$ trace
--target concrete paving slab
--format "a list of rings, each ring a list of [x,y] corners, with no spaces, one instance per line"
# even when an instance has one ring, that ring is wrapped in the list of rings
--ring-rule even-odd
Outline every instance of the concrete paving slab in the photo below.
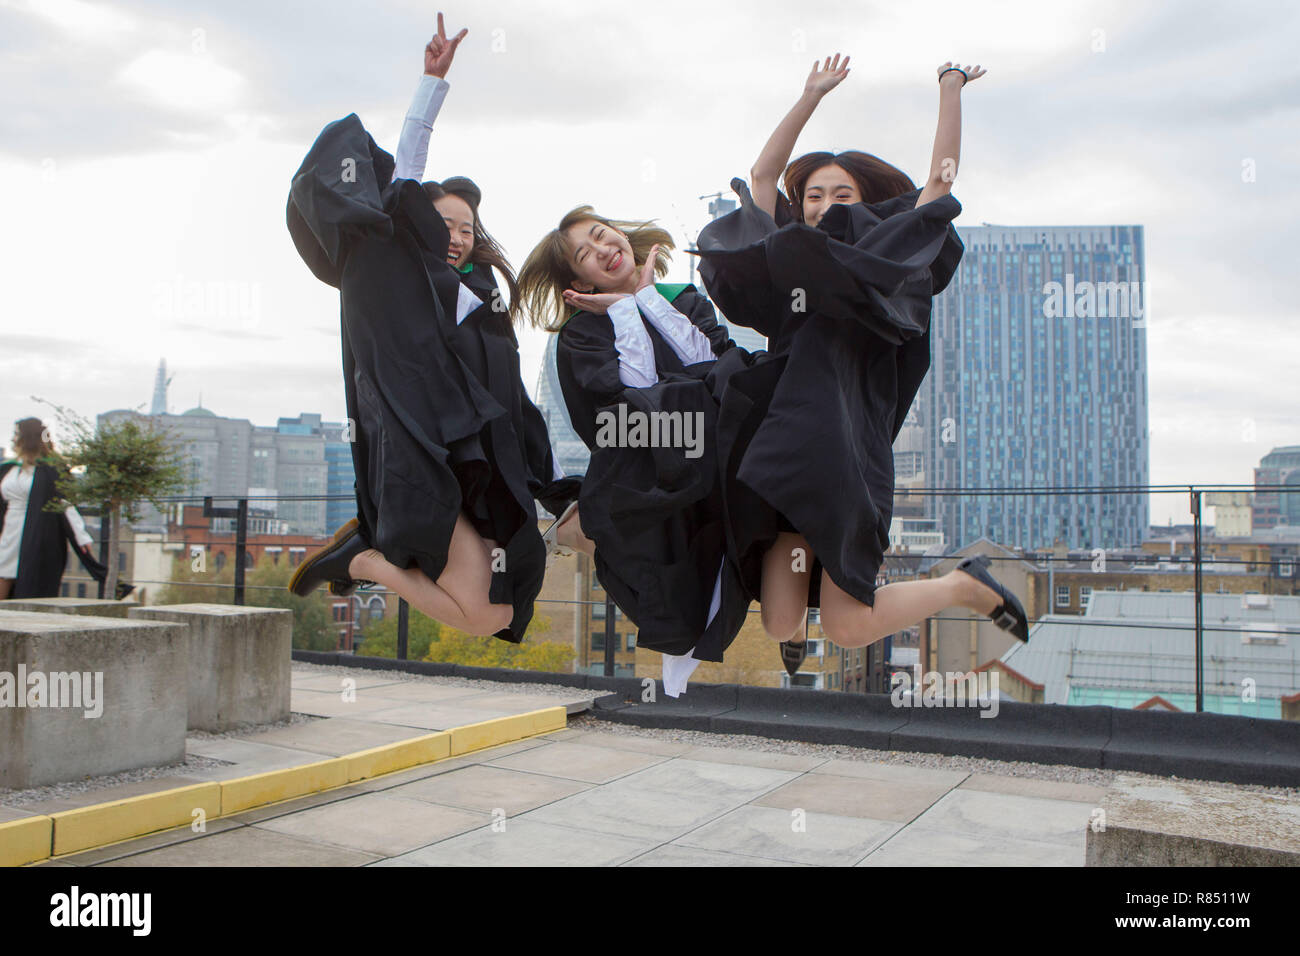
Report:
[[[686,758],[718,763],[742,765],[800,772],[807,772],[826,763],[828,758],[820,757],[774,753],[737,748],[706,746],[693,746],[681,755]]]
[[[1038,866],[1049,867],[1082,866],[1084,858],[1082,833],[1075,845],[1048,843],[998,837],[987,834],[967,834],[912,825],[906,828],[865,858],[858,866],[963,866],[978,867],[1001,866]]]
[[[372,675],[359,675],[353,672],[334,674],[320,674],[314,671],[292,670],[291,675],[291,687],[295,689],[341,692],[345,686],[344,681],[350,680],[356,689],[371,688],[386,684],[403,683],[411,683],[396,676],[376,672]]]
[[[506,821],[504,828],[498,832],[486,827],[374,864],[381,866],[599,866],[621,864],[653,848],[654,844],[626,837],[578,830],[524,819]]]
[[[518,714],[527,711],[507,708],[470,708],[464,701],[432,702],[427,703],[415,702],[399,703],[389,701],[389,707],[366,715],[363,719],[399,726],[409,727],[426,731],[441,730]]]
[[[835,759],[827,761],[815,769],[814,773],[890,782],[917,784],[952,789],[970,776],[969,771],[919,767],[874,761]]]
[[[673,844],[667,844],[621,865],[629,867],[778,867],[789,866],[802,867],[804,864],[720,852]]]
[[[224,818],[246,825],[250,825],[349,799],[369,793],[358,785],[351,785],[313,793],[236,813]]]
[[[488,694],[481,697],[466,698],[463,702],[465,706],[477,709],[492,709],[505,708],[514,713],[519,713],[561,706],[565,706],[569,715],[586,712],[595,696],[601,695],[575,689],[572,695],[554,696],[503,693],[499,694]]]
[[[415,702],[456,701],[485,696],[493,692],[482,688],[459,685],[450,685],[427,681],[405,681],[398,683],[393,683],[358,689],[357,698],[380,699],[399,702]]]
[[[977,835],[999,839],[1061,844],[1083,848],[1085,831],[1096,804],[1010,794],[958,789],[947,794],[921,815],[916,822],[923,828],[958,834]]]
[[[29,816],[40,815],[36,812],[18,807],[12,807],[0,805],[0,823],[7,822]]]
[[[328,866],[332,867],[365,865],[379,859],[378,855],[320,844],[257,828],[243,826],[234,829],[135,855],[112,860],[100,865],[106,867],[157,867]]]
[[[56,858],[74,866],[91,866],[150,850],[182,843],[191,840],[237,828],[242,824],[227,818],[206,820],[204,833],[196,833],[189,826],[172,829],[117,843]]]
[[[666,757],[585,745],[581,743],[560,742],[491,761],[491,765],[548,774],[591,783],[605,783],[665,761]]]
[[[598,731],[573,731],[577,736],[571,738],[571,742],[581,743],[610,749],[665,756],[680,756],[692,749],[691,745],[668,740],[646,737],[638,737]]]
[[[321,760],[321,754],[311,751],[251,741],[247,738],[218,738],[204,739],[188,738],[187,743],[187,753],[231,762],[230,766],[191,771],[190,775],[203,780],[231,779],[277,769],[301,765]]]
[[[666,792],[607,785],[551,803],[526,815],[521,819],[564,826],[576,830],[614,835],[653,844],[669,842],[735,808],[736,801],[711,796],[674,794]]]
[[[802,809],[806,811],[903,823],[910,822],[943,796],[948,790],[947,785],[855,778],[810,772],[754,801],[758,805],[786,809]]]
[[[543,739],[550,741],[557,741],[572,740],[583,736],[588,732],[569,728],[543,735]]]
[[[286,727],[241,738],[247,742],[273,745],[330,756],[339,756],[423,735],[419,729],[364,720],[335,717]]]
[[[959,789],[964,789],[1092,803],[1100,807],[1108,788],[1102,786],[1072,782],[978,773],[973,773],[959,785]]]
[[[353,786],[369,791],[382,791],[408,783],[483,763],[488,760],[544,745],[542,738],[530,738],[525,740],[512,742],[461,756],[447,759],[359,782]]]
[[[323,717],[341,717],[356,718],[379,711],[390,709],[394,706],[394,701],[375,697],[365,697],[359,692],[354,700],[345,700],[337,693],[294,689],[290,692],[290,712]]]
[[[852,866],[900,830],[900,824],[884,821],[808,812],[795,817],[793,811],[749,805],[739,808],[679,838],[675,844],[709,850],[725,851],[745,857],[758,857],[785,862],[824,866]]]
[[[406,798],[386,792],[366,794],[258,823],[254,829],[271,831],[317,843],[358,850],[384,857],[394,856],[489,823],[492,817],[485,813],[473,813]]]
[[[512,817],[589,789],[591,785],[558,777],[488,766],[468,766],[458,770],[410,783],[384,793],[489,814],[500,811]]]
[[[798,772],[754,767],[738,764],[726,764],[680,758],[675,758],[666,762],[638,772],[609,785],[610,787],[654,791],[677,795],[713,797],[739,805],[756,798],[797,777]]]

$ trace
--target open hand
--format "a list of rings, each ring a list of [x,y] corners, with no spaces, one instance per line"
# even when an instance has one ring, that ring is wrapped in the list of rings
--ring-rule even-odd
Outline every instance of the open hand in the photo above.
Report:
[[[805,93],[823,96],[840,83],[848,75],[850,58],[846,55],[841,63],[840,54],[836,53],[833,57],[826,57],[824,64],[820,65],[815,60],[811,71],[805,83]]]
[[[581,293],[571,289],[566,289],[563,293],[564,301],[573,307],[596,314],[606,314],[609,308],[620,299],[627,297],[628,293]]]
[[[467,29],[463,29],[449,41],[445,33],[443,15],[440,11],[437,16],[437,33],[426,47],[424,53],[424,74],[444,78],[450,67],[459,43],[467,34]]]
[[[656,267],[658,258],[659,244],[655,244],[651,249],[641,270],[636,287],[637,292],[654,284]]]
[[[949,61],[940,66],[937,71],[940,75],[940,84],[955,83],[958,88],[986,73],[978,64],[973,66],[960,64]],[[964,81],[961,73],[954,71],[945,74],[943,71],[954,68],[965,71],[966,75]]]

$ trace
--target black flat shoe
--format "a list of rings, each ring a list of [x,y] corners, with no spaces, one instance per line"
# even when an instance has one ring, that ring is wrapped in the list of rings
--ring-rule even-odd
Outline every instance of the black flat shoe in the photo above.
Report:
[[[792,677],[796,674],[806,657],[807,649],[807,639],[799,643],[780,642],[780,653],[782,662],[788,674]]]
[[[976,555],[963,560],[955,567],[996,591],[1003,602],[988,616],[999,628],[1009,632],[1020,641],[1027,642],[1029,637],[1027,616],[1019,600],[988,572],[989,558],[985,555]]]
[[[331,592],[343,597],[353,592],[359,584],[365,583],[351,577],[348,570],[352,558],[368,548],[368,544],[359,532],[359,522],[354,517],[336,531],[333,541],[304,560],[297,568],[288,586],[289,591],[298,596],[307,596],[323,583],[329,583]]]

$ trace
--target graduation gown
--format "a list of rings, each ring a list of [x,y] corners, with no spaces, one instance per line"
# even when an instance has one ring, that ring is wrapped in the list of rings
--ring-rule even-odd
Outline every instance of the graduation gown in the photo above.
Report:
[[[931,299],[948,285],[964,250],[952,222],[962,207],[950,194],[916,208],[920,188],[880,203],[833,204],[816,228],[794,221],[783,204],[778,204],[779,222],[755,205],[743,180],[731,182],[742,202],[737,210],[707,225],[699,235],[700,273],[709,294],[730,321],[755,328],[770,338],[765,360],[730,377],[720,412],[719,439],[731,549],[751,597],[761,597],[761,558],[781,530],[796,530],[806,538],[812,553],[809,607],[820,607],[820,570],[824,568],[837,586],[868,606],[874,603],[875,580],[888,545],[894,491],[893,444],[930,364]]]
[[[709,302],[693,286],[659,286],[659,291],[708,338],[717,359],[686,366],[652,324],[641,317],[652,343],[658,383],[646,388],[627,387],[620,380],[614,328],[609,316],[582,311],[574,314],[559,331],[556,352],[558,378],[572,425],[592,453],[578,500],[584,533],[594,541],[597,577],[620,609],[638,626],[638,646],[674,655],[692,654],[699,660],[719,661],[744,622],[750,601],[733,563],[726,559],[726,539],[716,450],[717,398],[725,390],[727,376],[750,363],[750,355],[731,341]],[[703,425],[700,457],[688,458],[686,448],[600,446],[597,417],[603,410],[619,415],[621,405],[627,412],[699,414]],[[721,569],[720,607],[707,627],[711,598]]]
[[[512,624],[495,635],[517,644],[525,633],[544,574],[546,557],[530,490],[551,478],[535,431],[519,436],[515,425],[530,418],[518,396],[522,391],[512,339],[492,331],[471,313],[458,328],[455,319],[461,277],[445,259],[450,237],[441,216],[415,180],[393,180],[394,158],[376,145],[354,113],[324,128],[293,178],[287,209],[288,226],[296,248],[317,277],[340,290],[343,364],[347,409],[350,422],[360,531],[397,568],[416,566],[433,581],[443,573],[455,522],[463,509],[480,534],[489,530],[505,554],[493,563],[489,601],[513,606]]]
[[[14,598],[57,597],[67,561],[67,548],[70,543],[82,565],[93,578],[101,583],[106,579],[107,568],[92,557],[88,557],[76,544],[76,535],[65,512],[46,512],[43,507],[57,496],[56,484],[59,474],[51,464],[39,459],[34,467],[32,489],[28,500],[19,554],[18,573],[9,597]],[[15,460],[0,462],[0,480],[19,463]],[[8,503],[0,496],[0,528],[8,512]]]

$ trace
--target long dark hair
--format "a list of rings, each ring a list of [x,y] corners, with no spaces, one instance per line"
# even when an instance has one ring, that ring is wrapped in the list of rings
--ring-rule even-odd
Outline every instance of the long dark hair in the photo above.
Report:
[[[783,174],[783,182],[789,210],[795,221],[803,222],[802,207],[805,183],[814,173],[827,166],[837,165],[848,173],[856,185],[864,203],[870,204],[897,197],[917,188],[911,179],[899,169],[873,155],[857,151],[835,153],[822,151],[805,154],[790,163]]]
[[[482,192],[473,181],[465,177],[454,177],[441,182],[426,182],[421,186],[432,202],[450,195],[460,198],[470,207],[473,217],[474,243],[468,261],[486,268],[496,268],[502,275],[510,292],[510,301],[508,309],[509,320],[512,326],[520,311],[520,295],[515,273],[499,244],[484,228],[479,212]]]

